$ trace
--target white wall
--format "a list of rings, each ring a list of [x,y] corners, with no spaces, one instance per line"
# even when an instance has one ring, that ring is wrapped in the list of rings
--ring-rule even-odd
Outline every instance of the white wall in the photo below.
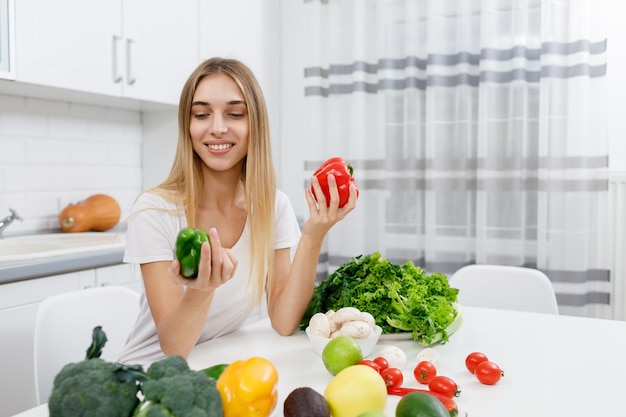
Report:
[[[171,168],[177,145],[178,133],[178,128],[177,109],[173,108],[169,110],[153,111],[142,113],[142,127],[143,131],[142,142],[142,157],[141,161],[142,175],[142,190],[148,189],[157,185],[165,179]]]

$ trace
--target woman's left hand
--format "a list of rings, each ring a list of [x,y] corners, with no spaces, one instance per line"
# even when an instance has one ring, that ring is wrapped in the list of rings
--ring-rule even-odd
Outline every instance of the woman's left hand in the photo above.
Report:
[[[316,236],[323,239],[323,238],[331,227],[343,219],[356,207],[357,195],[356,187],[353,182],[350,185],[350,195],[348,201],[343,207],[339,208],[339,204],[340,200],[335,175],[329,174],[327,178],[329,187],[330,198],[330,202],[327,202],[318,180],[316,176],[312,176],[311,183],[317,197],[317,202],[309,189],[305,189],[306,198],[310,213],[310,217],[303,225],[302,232]]]

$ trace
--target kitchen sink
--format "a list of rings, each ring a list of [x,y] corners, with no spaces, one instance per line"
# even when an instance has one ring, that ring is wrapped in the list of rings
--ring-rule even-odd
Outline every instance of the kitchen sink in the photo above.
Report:
[[[123,248],[125,241],[125,234],[121,232],[85,232],[81,233],[56,233],[40,234],[6,237],[0,239],[0,262],[4,262],[19,261],[51,257],[93,251]]]

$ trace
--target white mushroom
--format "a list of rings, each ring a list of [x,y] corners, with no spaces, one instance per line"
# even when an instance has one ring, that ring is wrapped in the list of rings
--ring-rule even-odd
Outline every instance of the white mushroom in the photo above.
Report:
[[[309,323],[309,334],[320,337],[328,338],[331,334],[329,321],[327,317],[324,313],[319,312],[315,314],[310,318]]]
[[[336,324],[334,319],[335,311],[331,309],[332,310],[329,310],[325,313],[329,321],[330,329],[330,333],[335,332],[338,328],[337,324]]]
[[[373,330],[371,326],[367,322],[363,321],[350,321],[343,323],[340,332],[344,335],[350,336],[356,339],[366,338],[370,336]]]
[[[331,339],[342,335],[341,329],[338,329],[336,330],[330,334],[330,337]]]
[[[433,365],[437,365],[439,361],[440,357],[440,356],[439,352],[432,348],[427,347],[421,350],[417,355],[417,362],[424,361],[428,361],[432,363]]]
[[[372,328],[374,328],[376,325],[375,319],[371,313],[367,312],[361,312],[361,316],[360,320],[367,322],[370,326]]]
[[[406,367],[407,363],[407,357],[405,352],[399,347],[390,345],[382,348],[378,355],[378,356],[383,357],[388,361],[389,367],[398,369],[402,370]]]
[[[335,323],[339,326],[346,322],[360,320],[361,318],[361,314],[360,310],[354,307],[343,307],[336,311],[333,317]]]

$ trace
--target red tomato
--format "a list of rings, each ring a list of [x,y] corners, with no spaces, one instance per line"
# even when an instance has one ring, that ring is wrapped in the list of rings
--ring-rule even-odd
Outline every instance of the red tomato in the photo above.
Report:
[[[474,372],[478,380],[482,383],[488,385],[493,385],[497,383],[504,375],[504,373],[499,366],[495,363],[487,360],[482,362],[477,365]]]
[[[487,357],[484,353],[480,352],[471,352],[466,358],[465,362],[466,366],[470,373],[474,373],[475,371],[476,365],[483,361],[485,361],[489,359]]]
[[[375,370],[379,374],[381,370],[379,364],[373,361],[374,360],[365,359],[361,361],[360,364],[368,366]]]
[[[428,384],[437,374],[436,368],[434,364],[429,361],[420,361],[414,369],[414,375],[417,381],[422,384]]]
[[[403,379],[403,374],[400,369],[391,367],[386,367],[388,368],[383,369],[380,373],[384,380],[388,388],[393,388],[401,386]]]
[[[448,377],[444,376],[436,376],[428,383],[429,390],[446,396],[450,398],[457,396],[459,396],[461,392],[460,388],[455,381]]]
[[[376,357],[373,361],[379,365],[381,371],[389,367],[389,364],[387,360],[383,357]]]

